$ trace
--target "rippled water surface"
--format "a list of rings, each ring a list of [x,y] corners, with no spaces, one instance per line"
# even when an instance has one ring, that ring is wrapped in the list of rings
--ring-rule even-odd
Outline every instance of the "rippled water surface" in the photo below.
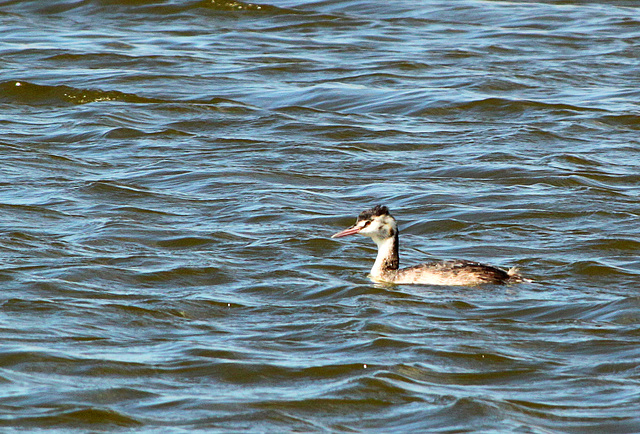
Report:
[[[0,427],[1,431],[259,432],[640,433],[640,238],[639,234],[640,192],[640,6],[634,1],[444,1],[288,0],[254,4],[237,1],[0,0],[0,282]],[[465,258],[507,267],[516,266],[535,283],[484,287],[379,286],[367,279],[376,246],[366,238],[329,239],[364,209],[379,203],[389,206],[400,223],[402,264],[409,265],[435,258]]]

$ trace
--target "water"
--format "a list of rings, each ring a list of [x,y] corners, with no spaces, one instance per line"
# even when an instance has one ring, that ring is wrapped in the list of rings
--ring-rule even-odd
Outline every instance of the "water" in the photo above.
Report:
[[[232,1],[17,0],[0,2],[0,219],[1,291],[0,330],[0,424],[2,431],[259,432],[341,432],[640,433],[639,161],[640,99],[640,11],[635,1],[537,1],[285,1],[255,4]],[[353,223],[358,212],[379,203],[389,206],[401,225],[401,262],[407,266],[432,258],[463,258],[516,267],[535,284],[478,287],[376,286],[366,278],[376,247],[366,238],[331,240],[330,235]]]

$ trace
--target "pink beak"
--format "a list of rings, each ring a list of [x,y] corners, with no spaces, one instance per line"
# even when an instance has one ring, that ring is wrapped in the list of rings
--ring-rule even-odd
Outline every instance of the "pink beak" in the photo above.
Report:
[[[362,226],[357,226],[355,225],[351,227],[344,230],[333,235],[332,236],[331,238],[339,238],[359,233],[363,228]]]

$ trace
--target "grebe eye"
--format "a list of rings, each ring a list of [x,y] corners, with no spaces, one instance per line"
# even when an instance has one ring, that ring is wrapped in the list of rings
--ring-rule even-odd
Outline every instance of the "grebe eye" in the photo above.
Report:
[[[363,229],[364,228],[366,227],[373,221],[369,220],[361,220],[356,222],[356,226],[357,224],[361,224]]]

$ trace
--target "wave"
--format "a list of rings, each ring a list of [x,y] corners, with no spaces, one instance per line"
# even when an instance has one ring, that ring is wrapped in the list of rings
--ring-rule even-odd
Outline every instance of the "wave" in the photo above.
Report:
[[[44,105],[58,106],[63,105],[77,105],[101,102],[120,102],[136,104],[185,104],[210,105],[218,107],[220,111],[228,112],[233,111],[253,111],[254,108],[230,99],[217,97],[206,99],[198,99],[176,100],[141,96],[134,93],[130,93],[113,90],[89,89],[73,87],[65,85],[42,85],[20,80],[11,80],[0,83],[0,103],[33,105],[37,106]],[[172,133],[186,134],[176,130],[167,130]]]
[[[85,104],[94,102],[111,101],[119,101],[131,103],[151,103],[166,102],[159,99],[143,97],[134,94],[117,91],[107,91],[95,89],[86,89],[76,88],[64,85],[41,85],[23,81],[13,80],[0,83],[0,102],[25,104],[34,105],[66,105]]]
[[[223,12],[235,11],[242,12],[260,12],[270,14],[286,12],[287,13],[295,12],[295,10],[282,8],[264,3],[254,3],[235,0],[202,0],[196,4],[199,7],[204,7]]]
[[[89,428],[98,426],[105,427],[109,426],[130,427],[142,426],[144,423],[121,412],[109,408],[89,407],[76,409],[60,409],[50,410],[43,415],[37,416],[22,416],[18,415],[10,420],[6,420],[0,419],[0,426],[22,427],[23,428],[32,427],[55,427],[59,428],[66,427],[70,429],[77,429],[80,427]]]
[[[289,13],[296,11],[291,9],[282,8],[264,3],[258,3],[235,0],[200,0],[188,2],[178,2],[170,0],[153,1],[145,0],[67,0],[57,1],[53,4],[36,0],[26,1],[14,0],[3,3],[3,5],[12,7],[14,11],[19,8],[32,13],[47,15],[71,13],[77,13],[78,9],[88,9],[92,13],[108,11],[112,12],[116,9],[129,13],[172,15],[190,10],[204,8],[224,12],[258,12],[271,14],[284,12]]]
[[[551,103],[528,100],[515,100],[500,98],[488,98],[464,102],[454,102],[441,99],[440,92],[410,91],[398,92],[344,84],[325,83],[282,95],[271,95],[257,94],[249,97],[250,104],[225,98],[216,97],[205,99],[188,99],[184,100],[149,97],[116,90],[91,89],[74,87],[66,85],[43,85],[20,80],[11,80],[0,83],[0,102],[4,103],[43,106],[77,105],[102,102],[121,102],[135,104],[162,104],[171,105],[190,104],[214,106],[219,111],[241,113],[252,112],[262,107],[286,111],[290,111],[292,107],[320,110],[334,110],[357,113],[383,112],[422,117],[429,116],[481,117],[502,116],[516,117],[534,114],[541,111],[559,115],[573,115],[586,112],[600,112],[604,110],[561,103]],[[626,127],[637,128],[638,117],[630,115],[616,117],[606,116],[599,118],[602,123],[615,121]],[[132,132],[123,130],[124,137],[130,137]],[[116,130],[112,134],[120,134]]]
[[[553,103],[522,99],[510,99],[494,97],[480,99],[464,102],[445,104],[435,107],[430,107],[414,112],[414,115],[424,116],[427,115],[445,115],[458,114],[458,112],[473,113],[477,113],[484,117],[495,116],[496,112],[505,115],[515,116],[531,112],[543,111],[552,113],[556,115],[569,114],[574,114],[587,111],[590,112],[601,112],[604,110],[561,103]]]
[[[640,129],[640,115],[634,114],[625,114],[621,115],[608,115],[602,116],[597,119],[596,120],[611,127],[622,129],[631,129],[635,130]]]

